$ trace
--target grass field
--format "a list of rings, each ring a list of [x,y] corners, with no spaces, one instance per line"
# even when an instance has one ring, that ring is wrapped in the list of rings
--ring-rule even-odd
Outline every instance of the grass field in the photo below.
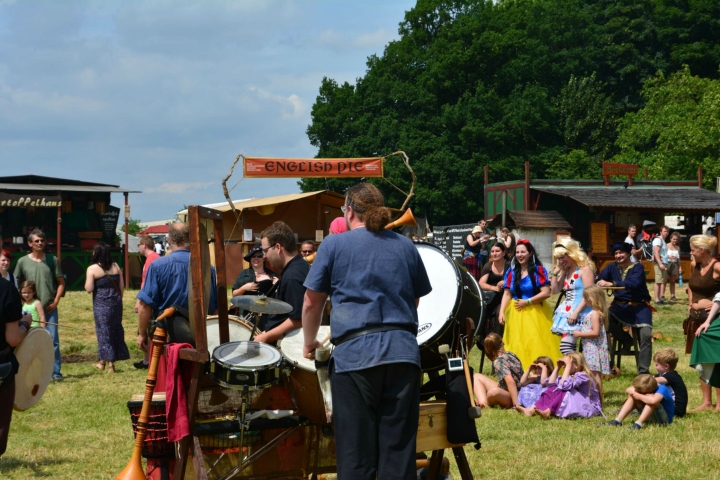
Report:
[[[94,370],[91,365],[96,359],[96,345],[90,296],[81,292],[69,292],[60,305],[60,322],[69,326],[61,330],[64,382],[51,385],[38,405],[26,412],[14,412],[7,453],[0,460],[0,479],[52,478],[57,479],[112,479],[129,461],[133,443],[128,411],[126,404],[132,394],[144,392],[145,371],[136,371],[131,364],[142,356],[135,345],[136,317],[133,311],[135,291],[125,293],[125,334],[133,360],[117,363],[117,374],[109,375]],[[640,431],[629,431],[625,428],[595,428],[602,419],[542,421],[539,417],[527,418],[507,410],[487,409],[476,423],[483,446],[478,452],[468,445],[465,449],[475,478],[492,479],[520,478],[531,479],[599,479],[660,478],[699,479],[720,477],[720,414],[704,412],[677,419],[669,428],[647,427]],[[673,340],[657,342],[654,348],[670,346],[680,354],[679,371],[688,386],[691,408],[701,403],[698,375],[688,367],[689,356],[684,354],[684,339],[681,327],[688,300],[683,292],[675,305],[660,307],[654,318],[656,331]],[[605,412],[611,419],[624,400],[624,390],[630,384],[635,371],[634,359],[624,356],[622,376],[605,382]],[[472,365],[479,365],[478,351],[472,350]],[[451,478],[460,478],[451,458]],[[489,362],[485,363],[485,373],[489,374]]]

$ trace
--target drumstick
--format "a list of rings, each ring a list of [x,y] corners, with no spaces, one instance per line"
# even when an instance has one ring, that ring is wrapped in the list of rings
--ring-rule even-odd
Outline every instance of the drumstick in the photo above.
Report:
[[[324,347],[326,343],[327,343],[331,336],[331,333],[329,329],[328,332],[326,336],[325,336],[323,340],[319,341]]]

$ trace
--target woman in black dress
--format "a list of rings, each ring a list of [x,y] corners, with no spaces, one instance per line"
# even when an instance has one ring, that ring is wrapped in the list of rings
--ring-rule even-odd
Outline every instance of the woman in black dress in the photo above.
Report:
[[[504,291],[503,286],[505,272],[509,267],[509,263],[506,258],[507,249],[503,242],[497,242],[490,248],[490,260],[483,268],[480,274],[479,285],[483,291],[483,295],[486,299],[492,295],[492,298],[485,307],[485,315],[479,332],[478,347],[483,351],[483,342],[486,336],[492,333],[496,333],[502,338],[504,331],[504,325],[498,322],[499,309]]]

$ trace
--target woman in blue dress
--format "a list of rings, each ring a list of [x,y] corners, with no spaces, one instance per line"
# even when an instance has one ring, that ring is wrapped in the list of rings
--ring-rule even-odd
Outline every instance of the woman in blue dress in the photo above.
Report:
[[[576,339],[572,333],[581,327],[583,318],[592,311],[583,298],[583,292],[585,288],[594,285],[594,266],[580,246],[579,242],[570,238],[565,238],[553,244],[553,257],[559,262],[551,274],[551,291],[553,295],[565,291],[564,301],[559,304],[554,313],[551,331],[562,338],[559,350],[565,355],[576,350]]]
[[[546,301],[550,296],[550,282],[547,271],[535,255],[534,248],[528,240],[519,239],[516,245],[515,256],[510,268],[505,272],[504,291],[498,321],[505,326],[503,338],[506,350],[514,352],[520,360],[524,369],[528,369],[536,358],[543,356],[559,358],[560,337],[551,333],[550,328],[552,324],[551,311]]]

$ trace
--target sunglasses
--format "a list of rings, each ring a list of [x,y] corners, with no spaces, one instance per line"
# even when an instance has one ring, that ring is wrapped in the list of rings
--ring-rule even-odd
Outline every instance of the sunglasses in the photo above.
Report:
[[[311,254],[315,251],[313,250],[301,250],[302,253],[307,254]]]
[[[33,243],[45,243],[45,240],[43,239],[37,239],[33,240]]]
[[[264,257],[264,255],[255,255],[251,256],[251,259],[263,259]]]

